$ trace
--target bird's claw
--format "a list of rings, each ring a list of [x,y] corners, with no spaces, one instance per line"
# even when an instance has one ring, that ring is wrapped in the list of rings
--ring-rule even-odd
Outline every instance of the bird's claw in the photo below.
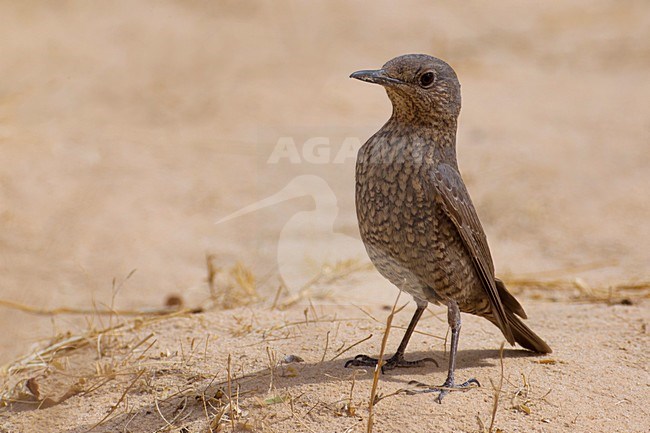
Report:
[[[437,367],[439,366],[436,360],[431,357],[413,361],[407,361],[401,356],[395,355],[384,361],[381,368],[383,372],[397,368],[410,368],[421,367],[427,362],[433,362]],[[375,367],[378,363],[378,359],[370,357],[366,355],[358,355],[345,363],[345,368],[352,367]]]
[[[438,396],[436,397],[436,401],[441,404],[444,397],[451,391],[467,390],[473,388],[481,386],[477,379],[472,378],[461,384],[457,385],[452,381],[446,381],[442,386],[430,386],[417,381],[410,381],[409,385],[417,389],[407,389],[403,391],[409,395],[438,392]]]
[[[362,354],[355,356],[356,357],[345,362],[344,368],[355,367],[364,367],[362,366],[372,367],[377,366],[378,360],[370,357]]]

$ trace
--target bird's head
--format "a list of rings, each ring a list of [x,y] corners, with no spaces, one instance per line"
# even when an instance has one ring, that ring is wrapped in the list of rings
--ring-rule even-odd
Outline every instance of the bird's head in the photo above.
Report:
[[[461,105],[460,84],[454,70],[444,61],[428,55],[420,54],[410,54],[397,57],[387,62],[380,70],[363,70],[352,73],[349,77],[384,86],[393,105],[393,116],[412,122],[422,121],[451,120],[455,121],[459,114]]]

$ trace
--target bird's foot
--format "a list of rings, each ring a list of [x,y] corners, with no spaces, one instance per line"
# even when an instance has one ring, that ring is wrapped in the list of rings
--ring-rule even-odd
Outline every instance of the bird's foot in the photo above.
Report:
[[[408,361],[404,359],[402,355],[396,354],[384,361],[381,368],[383,372],[397,368],[414,368],[423,366],[427,362],[431,362],[438,366],[438,364],[436,360],[432,358],[425,358],[413,361]],[[375,367],[378,363],[378,359],[370,357],[366,355],[358,355],[345,363],[345,368],[352,367]]]
[[[432,386],[421,383],[417,381],[410,381],[409,385],[415,389],[406,389],[404,393],[411,395],[416,394],[437,392],[436,402],[442,403],[442,399],[451,391],[468,390],[472,388],[479,387],[482,385],[474,378],[472,378],[463,383],[456,385],[453,380],[446,380],[444,384],[440,386]]]

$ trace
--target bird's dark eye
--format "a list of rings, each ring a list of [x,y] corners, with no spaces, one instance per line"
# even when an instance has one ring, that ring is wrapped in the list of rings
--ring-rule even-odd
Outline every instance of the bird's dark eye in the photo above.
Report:
[[[426,72],[420,76],[420,85],[425,88],[429,87],[433,84],[435,77],[435,76],[433,72]]]

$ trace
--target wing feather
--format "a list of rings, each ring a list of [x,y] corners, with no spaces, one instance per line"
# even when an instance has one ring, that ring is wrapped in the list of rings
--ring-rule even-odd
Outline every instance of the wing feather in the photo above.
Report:
[[[431,175],[440,203],[458,231],[481,279],[482,285],[488,297],[497,325],[502,331],[508,342],[514,344],[514,338],[496,284],[494,267],[488,245],[487,240],[468,192],[460,175],[456,168],[448,164],[442,163],[437,166]]]

